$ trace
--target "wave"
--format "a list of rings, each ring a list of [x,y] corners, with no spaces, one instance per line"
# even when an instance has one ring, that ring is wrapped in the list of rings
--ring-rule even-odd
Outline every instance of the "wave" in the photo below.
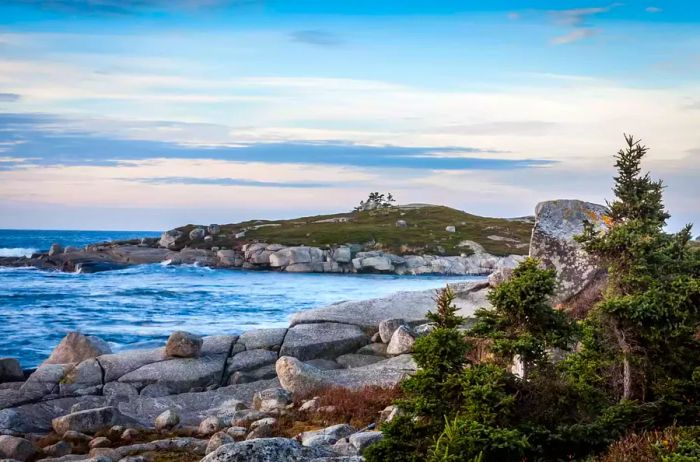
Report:
[[[31,257],[31,255],[37,252],[37,249],[33,248],[0,248],[0,257]]]

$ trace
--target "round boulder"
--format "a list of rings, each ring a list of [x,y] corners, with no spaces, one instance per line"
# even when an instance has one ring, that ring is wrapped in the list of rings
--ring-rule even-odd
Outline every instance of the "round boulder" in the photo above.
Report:
[[[188,358],[194,358],[199,357],[203,343],[203,339],[197,335],[182,331],[176,331],[171,334],[166,344],[165,351],[165,357]]]

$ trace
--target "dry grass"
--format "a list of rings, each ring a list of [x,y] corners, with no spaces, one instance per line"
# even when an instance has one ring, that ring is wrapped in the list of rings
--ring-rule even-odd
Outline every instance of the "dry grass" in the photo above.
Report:
[[[300,396],[295,396],[295,410],[279,418],[276,431],[282,436],[293,437],[302,432],[322,428],[326,426],[343,423],[347,423],[358,429],[363,428],[370,424],[378,421],[379,413],[402,395],[399,388],[366,387],[359,390],[349,390],[342,388],[330,387]],[[301,412],[297,410],[303,401],[313,398],[318,397],[320,407],[333,408],[328,412]]]
[[[684,435],[683,428],[675,427],[669,427],[661,430],[647,431],[638,434],[633,433],[611,445],[607,452],[596,460],[596,462],[661,462],[664,458],[662,454],[667,457],[678,449],[681,440],[686,439],[687,442],[688,435]],[[683,458],[674,460],[692,460]]]

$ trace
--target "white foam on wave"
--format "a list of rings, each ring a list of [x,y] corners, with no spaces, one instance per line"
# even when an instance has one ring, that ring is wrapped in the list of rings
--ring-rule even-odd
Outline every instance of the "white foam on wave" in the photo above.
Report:
[[[33,248],[0,248],[0,257],[31,257],[31,255],[37,252],[37,249]]]

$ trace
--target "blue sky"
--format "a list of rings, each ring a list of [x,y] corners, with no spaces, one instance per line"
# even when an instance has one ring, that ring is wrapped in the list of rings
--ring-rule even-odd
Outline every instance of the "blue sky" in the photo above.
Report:
[[[700,219],[697,179],[700,168],[700,3],[685,1],[395,1],[373,2],[217,0],[6,0],[0,4],[0,227],[163,229],[187,222],[224,222],[256,217],[270,218],[349,209],[371,190],[390,190],[402,202],[438,202],[483,215],[510,216],[530,214],[539,200],[574,197],[599,202],[610,197],[612,154],[621,146],[623,131],[639,135],[652,149],[646,167],[665,180],[672,227]]]

